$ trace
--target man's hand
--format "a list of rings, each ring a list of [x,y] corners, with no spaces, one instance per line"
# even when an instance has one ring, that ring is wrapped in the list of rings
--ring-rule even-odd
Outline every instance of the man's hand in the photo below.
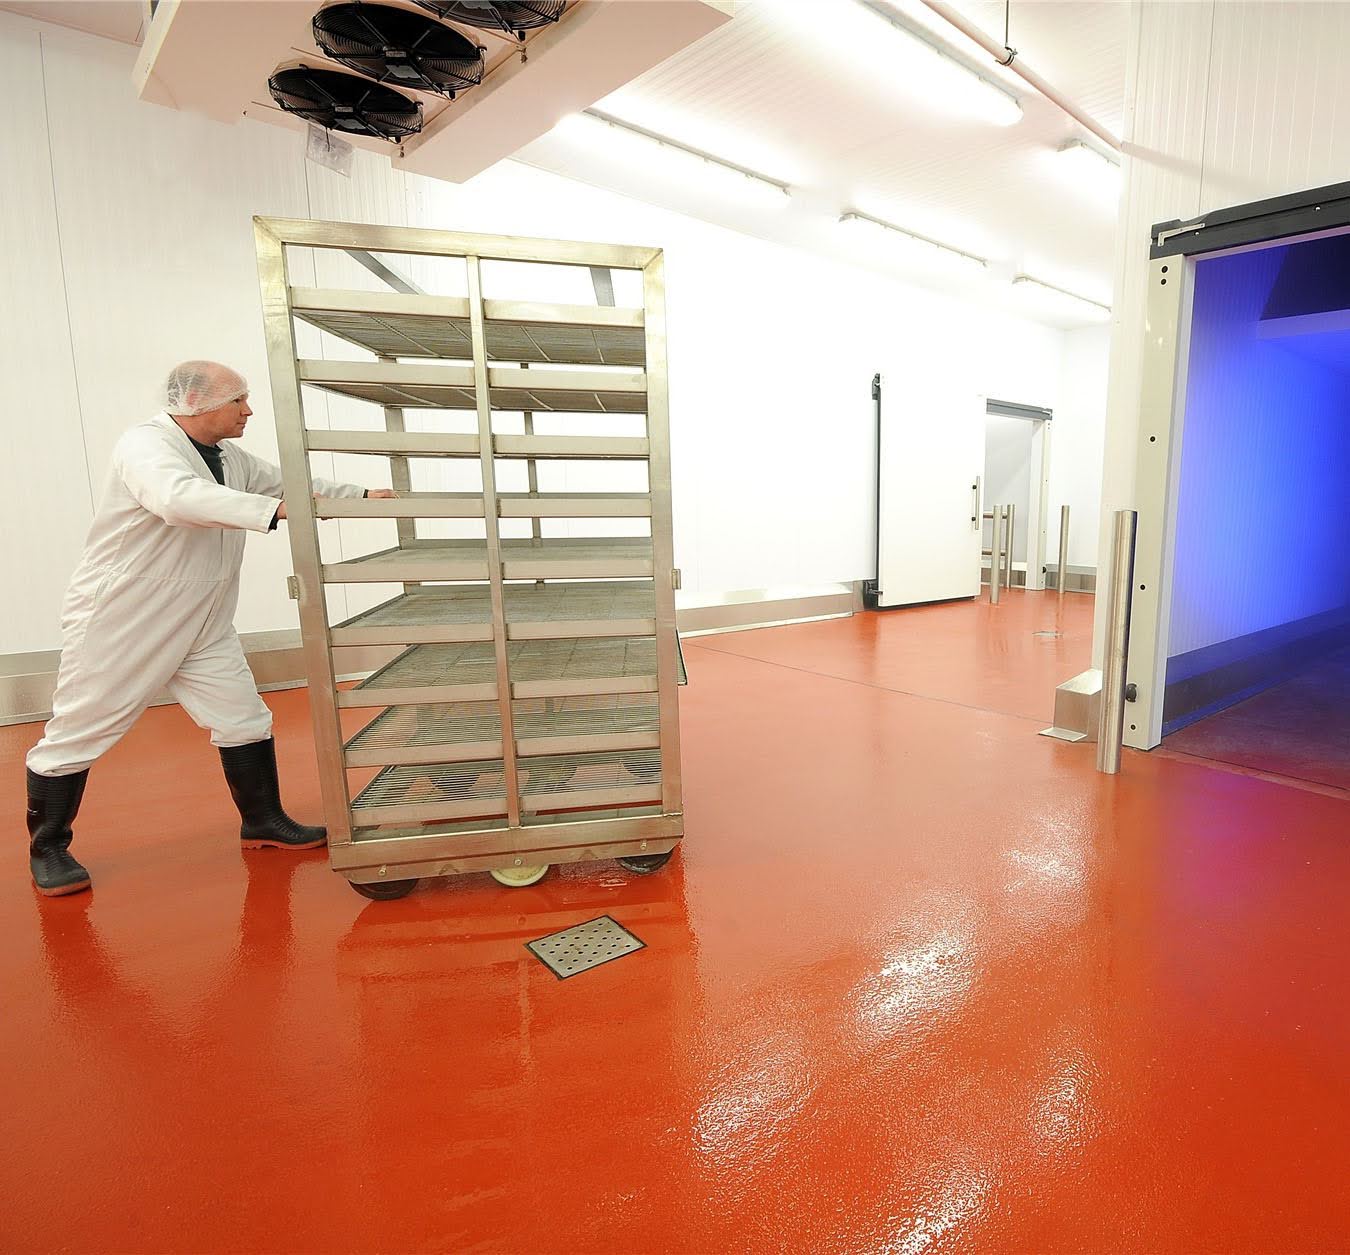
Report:
[[[276,518],[279,520],[283,520],[287,518],[287,512],[284,500],[279,503],[276,513]]]

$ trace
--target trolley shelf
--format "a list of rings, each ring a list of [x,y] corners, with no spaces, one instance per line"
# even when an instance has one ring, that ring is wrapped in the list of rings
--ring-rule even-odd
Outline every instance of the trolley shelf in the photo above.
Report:
[[[352,801],[353,820],[363,825],[420,822],[469,817],[499,817],[506,810],[503,765],[500,758],[438,765],[401,765],[385,768]],[[539,813],[586,807],[608,807],[646,804],[660,800],[660,756],[657,750],[638,750],[606,754],[549,755],[519,761],[521,811]]]
[[[501,541],[504,579],[564,579],[597,580],[653,577],[652,544],[648,537],[509,539]],[[403,546],[322,566],[323,580],[330,583],[357,582],[399,583],[432,580],[471,580],[488,578],[488,554],[485,540],[417,540]]]
[[[655,639],[651,637],[615,637],[511,642],[507,648],[512,697],[520,698],[654,692],[658,689]],[[414,645],[359,684],[338,694],[339,706],[362,707],[453,701],[495,700],[498,696],[495,646],[486,642]]]
[[[434,517],[481,518],[485,516],[485,507],[481,493],[425,492],[404,491],[396,498],[316,498],[314,512],[316,518],[429,518]],[[544,495],[498,493],[498,516],[504,518],[651,518],[651,499],[645,494],[609,493],[552,493]]]
[[[405,358],[469,358],[473,357],[468,299],[372,292],[291,288],[292,309],[303,321],[381,356]],[[484,303],[486,352],[490,361],[504,361],[640,367],[645,364],[645,335],[642,310],[581,306],[553,305],[488,300]]]
[[[478,435],[426,432],[374,431],[338,431],[310,428],[305,431],[306,449],[311,452],[333,452],[425,457],[480,457],[480,443]]]
[[[480,458],[480,443],[478,436],[420,432],[337,431],[307,429],[306,448],[311,452],[334,452],[408,457],[460,458]],[[559,460],[646,460],[650,452],[649,441],[643,437],[612,437],[552,435],[495,435],[492,441],[493,457]],[[358,499],[345,499],[355,504]]]
[[[442,763],[502,757],[500,714],[495,703],[395,707],[384,712],[349,740],[344,749],[348,768],[420,763]],[[553,701],[538,699],[514,703],[513,714],[517,753],[522,756],[656,748],[658,744],[659,711],[651,696],[618,695],[599,698],[572,698]]]
[[[592,636],[641,636],[655,633],[655,596],[650,580],[543,584],[507,584],[502,591],[510,640]],[[330,629],[330,641],[333,646],[379,645],[491,640],[491,589],[487,584],[450,587],[419,586]]]
[[[357,362],[298,359],[298,379],[316,387],[385,406],[405,408],[476,409],[473,367],[393,362]],[[493,409],[511,411],[597,413],[645,413],[647,382],[644,372],[628,370],[547,370],[495,367],[488,370],[490,404]]]

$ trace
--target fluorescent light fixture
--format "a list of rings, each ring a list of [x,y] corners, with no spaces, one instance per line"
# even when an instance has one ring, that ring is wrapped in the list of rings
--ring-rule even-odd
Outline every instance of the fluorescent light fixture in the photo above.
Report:
[[[939,265],[945,268],[963,270],[972,273],[987,268],[987,260],[851,209],[839,218],[838,225],[841,230],[863,242],[883,248],[890,254],[923,265]]]
[[[786,185],[658,135],[594,112],[587,111],[566,116],[553,128],[553,132],[581,146],[598,150],[601,156],[614,158],[662,177],[694,183],[698,188],[753,207],[778,208],[786,206],[791,194]]]
[[[1093,190],[1104,197],[1114,200],[1119,197],[1121,182],[1121,166],[1117,161],[1081,140],[1075,139],[1069,141],[1058,149],[1058,155],[1062,168],[1071,175],[1074,181]]]
[[[1045,315],[1081,321],[1104,322],[1110,318],[1111,307],[1024,275],[1018,275],[1012,281],[1013,288],[1030,307]]]
[[[852,0],[848,3],[830,6],[826,15],[807,5],[784,5],[784,9],[811,13],[815,29],[812,39],[833,38],[841,42],[855,73],[859,67],[870,69],[879,80],[925,100],[932,108],[1000,126],[1012,126],[1024,115],[1017,97],[1005,87],[960,60],[933,35],[884,4],[870,0]]]

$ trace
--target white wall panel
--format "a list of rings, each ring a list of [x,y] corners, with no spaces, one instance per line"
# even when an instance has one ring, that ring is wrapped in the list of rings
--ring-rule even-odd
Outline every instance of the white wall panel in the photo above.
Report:
[[[1070,505],[1069,565],[1093,567],[1097,563],[1100,514],[1100,487],[1107,394],[1107,368],[1110,346],[1110,328],[1104,325],[1069,332],[1065,334],[1058,395],[1051,430],[1051,454],[1047,554],[1049,561],[1058,562],[1061,505]]]
[[[76,372],[84,412],[88,457],[97,477],[104,475],[113,445],[122,431],[155,410],[157,385],[174,362],[195,357],[220,359],[239,368],[252,382],[255,416],[243,443],[264,457],[276,457],[251,227],[253,213],[305,213],[304,163],[294,134],[247,121],[231,128],[138,101],[132,92],[128,67],[134,50],[66,31],[43,36],[56,191]],[[237,624],[244,631],[293,626],[296,619],[283,587],[290,560],[283,534],[251,538]]]
[[[1350,33],[1350,6],[1336,3],[1136,3],[1127,90],[1125,188],[1117,247],[1115,311],[1103,468],[1102,517],[1133,504],[1139,397],[1145,329],[1144,305],[1150,225],[1160,220],[1194,217],[1205,210],[1343,180],[1350,165],[1350,81],[1340,64]],[[1106,615],[1098,613],[1095,634],[1096,656],[1100,660]],[[1100,548],[1104,566],[1110,529],[1103,527]]]
[[[45,255],[53,293],[65,282],[73,329],[64,364],[35,357],[22,385],[34,402],[64,392],[63,421],[76,421],[75,381],[85,401],[86,448],[97,478],[120,431],[152,410],[157,382],[172,362],[194,355],[236,363],[253,381],[256,416],[244,441],[262,456],[276,456],[250,222],[255,213],[327,217],[487,232],[661,245],[667,253],[677,558],[692,592],[859,579],[871,574],[873,555],[873,432],[870,379],[880,369],[898,402],[912,379],[1053,407],[1059,382],[1061,332],[742,235],[514,163],[505,163],[463,186],[394,174],[378,155],[358,153],[350,179],[304,163],[301,139],[289,130],[247,123],[228,126],[138,102],[128,86],[132,50],[70,32],[43,33],[56,190],[36,166],[20,177],[5,220],[41,222],[29,262]],[[289,555],[283,536],[250,539],[238,624],[245,631],[294,626],[295,614],[283,591]],[[26,575],[47,611],[21,639],[7,629],[0,650],[56,646],[56,607],[88,517],[88,490],[81,485],[79,525]],[[378,284],[359,267],[331,258],[296,260],[296,278],[374,287]],[[64,452],[47,439],[19,460],[50,475],[79,461],[78,427],[67,427]],[[12,72],[36,77],[45,67],[35,39],[5,39]],[[322,397],[309,397],[315,422],[353,425],[375,421]],[[461,291],[464,275],[429,267],[412,276],[436,291]],[[594,299],[585,271],[558,275],[560,299]],[[327,545],[363,549],[360,525],[330,530]],[[569,471],[568,488],[597,484],[616,467]],[[364,482],[372,475],[364,459],[343,458],[334,473]],[[54,241],[53,208],[66,246],[62,276]],[[307,335],[306,352],[336,353],[338,346]],[[50,514],[31,499],[24,525]],[[506,290],[515,279],[504,272],[489,280]],[[8,165],[23,173],[32,153]]]
[[[56,635],[64,578],[78,557],[92,512],[92,494],[81,429],[80,400],[74,380],[50,163],[39,27],[0,13],[0,80],[6,84],[6,122],[0,130],[0,213],[4,300],[0,302],[0,337],[6,369],[0,433],[0,528],[7,539],[0,562],[0,651],[21,652],[50,648]]]
[[[888,405],[903,405],[908,381],[921,377],[951,389],[1053,405],[1063,337],[1056,330],[896,283],[807,253],[753,238],[513,163],[506,163],[463,185],[411,180],[417,223],[442,228],[659,245],[666,251],[676,555],[689,593],[863,579],[872,575],[874,439],[870,384],[873,373],[883,372]],[[593,300],[579,272],[570,299]]]

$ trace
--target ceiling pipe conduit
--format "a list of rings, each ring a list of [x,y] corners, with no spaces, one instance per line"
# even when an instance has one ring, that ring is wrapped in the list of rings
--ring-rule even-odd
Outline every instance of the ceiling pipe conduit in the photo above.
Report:
[[[1009,49],[995,37],[990,35],[943,0],[921,0],[925,6],[990,53],[998,63],[1010,69],[1037,91],[1116,152],[1123,152],[1122,141],[1069,100],[1027,66],[1020,56],[1009,56]]]

